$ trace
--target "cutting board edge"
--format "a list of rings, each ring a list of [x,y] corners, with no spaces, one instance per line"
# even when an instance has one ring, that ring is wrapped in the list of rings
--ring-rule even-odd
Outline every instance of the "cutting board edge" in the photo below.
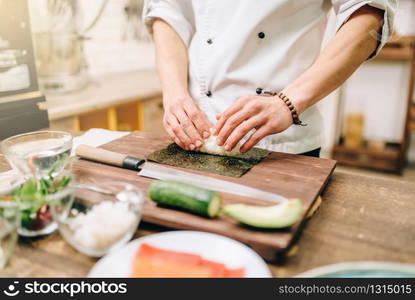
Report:
[[[214,233],[222,235],[238,241],[243,243],[253,248],[260,248],[274,251],[276,253],[281,253],[285,251],[290,243],[292,238],[287,239],[287,242],[282,245],[271,246],[264,243],[253,240],[247,239],[243,239],[230,235],[225,232],[220,232],[213,230],[203,229],[194,229],[194,227],[183,224],[177,224],[170,226],[160,222],[161,221],[151,216],[144,216],[142,220],[143,222],[153,224],[167,228],[170,228],[178,230],[191,230]],[[299,224],[295,224],[295,233]]]

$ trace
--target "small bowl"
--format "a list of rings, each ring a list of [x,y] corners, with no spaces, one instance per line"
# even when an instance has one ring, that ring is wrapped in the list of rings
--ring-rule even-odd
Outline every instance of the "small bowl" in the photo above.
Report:
[[[38,131],[17,135],[9,138],[1,142],[1,149],[12,167],[18,171],[27,178],[33,176],[40,178],[46,178],[50,175],[55,176],[63,170],[69,161],[73,140],[72,135],[66,132],[60,131]]]
[[[135,232],[141,219],[144,200],[143,193],[130,184],[121,182],[106,182],[98,184],[76,184],[49,197],[52,215],[58,226],[59,231],[66,241],[73,247],[82,253],[94,257],[100,257],[124,245],[131,239]]]
[[[0,201],[0,269],[3,269],[7,264],[13,252],[18,239],[17,228],[20,221],[19,220],[20,215],[19,212],[19,207],[18,203],[10,201]]]
[[[0,173],[0,196],[5,195],[11,194],[12,193],[21,186],[24,182],[24,177],[20,176],[13,171],[8,171],[10,172],[6,172]]]
[[[55,194],[59,195],[66,190],[69,189],[69,185],[61,189],[57,192],[44,196],[40,196],[16,195],[16,192],[9,194],[13,197],[15,197],[19,204],[20,210],[20,223],[18,230],[19,235],[27,237],[32,237],[50,234],[57,229],[57,225],[52,216],[51,211],[51,202],[50,198],[54,198]],[[69,180],[69,184],[74,182],[74,176],[69,172],[62,172],[61,174],[53,178],[54,186],[59,186],[62,184],[62,180]],[[26,181],[24,185],[29,183],[29,181],[35,182],[37,181],[32,178]]]

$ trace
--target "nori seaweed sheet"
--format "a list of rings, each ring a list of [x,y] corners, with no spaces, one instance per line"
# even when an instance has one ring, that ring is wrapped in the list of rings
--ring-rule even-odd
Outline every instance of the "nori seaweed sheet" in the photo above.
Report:
[[[165,148],[151,153],[147,158],[148,160],[168,165],[186,168],[233,177],[240,177],[267,156],[271,152],[258,148],[254,148],[247,152],[234,157],[214,155],[193,151],[187,151],[182,149],[174,143],[172,143]]]

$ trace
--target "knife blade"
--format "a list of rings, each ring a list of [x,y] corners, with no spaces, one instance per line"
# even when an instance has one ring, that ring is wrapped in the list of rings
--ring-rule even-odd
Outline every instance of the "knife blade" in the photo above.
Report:
[[[219,192],[223,192],[235,195],[262,200],[270,202],[282,203],[289,200],[287,198],[275,193],[268,192],[255,188],[236,183],[207,176],[199,175],[191,173],[149,162],[147,162],[143,159],[132,157],[127,155],[106,150],[85,145],[79,145],[76,149],[76,154],[81,157],[86,159],[132,170],[139,171],[138,175],[146,177],[164,180],[170,180],[183,181],[190,184]]]
[[[156,164],[147,162],[138,174],[141,176],[166,180],[179,180],[193,185],[212,190],[241,196],[279,203],[287,201],[288,199],[280,195],[243,185],[223,180],[201,175],[190,173],[176,169],[166,167]]]

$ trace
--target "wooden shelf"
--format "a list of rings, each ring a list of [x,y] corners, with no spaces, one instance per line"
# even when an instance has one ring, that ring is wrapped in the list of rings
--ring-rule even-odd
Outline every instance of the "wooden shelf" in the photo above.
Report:
[[[337,145],[335,149],[335,151],[341,153],[345,153],[355,155],[367,155],[376,158],[391,160],[396,160],[399,156],[399,144],[395,144],[389,143],[384,150],[381,151],[368,148],[362,146],[361,148],[353,148],[342,145]]]
[[[409,121],[408,127],[410,131],[415,132],[415,103],[413,104],[412,104],[410,108]]]
[[[399,37],[395,36],[390,40],[378,54],[377,58],[381,59],[396,60],[411,60],[413,57],[413,48],[415,44],[415,36],[409,36]]]
[[[361,167],[384,171],[387,171],[395,173],[401,173],[401,169],[400,144],[396,143],[387,143],[384,150],[377,150],[368,148],[365,146],[358,148],[347,147],[342,144],[335,146],[333,153],[333,157],[340,164],[357,167]]]
[[[388,60],[411,60],[412,58],[412,51],[409,49],[388,48],[381,50],[381,51],[376,58]]]
[[[380,171],[389,172],[397,174],[401,173],[400,169],[399,171],[393,161],[384,160],[380,160],[372,161],[374,160],[366,161],[358,161],[353,159],[342,157],[335,157],[333,158],[339,162],[337,163],[347,166],[348,166],[371,169]]]

